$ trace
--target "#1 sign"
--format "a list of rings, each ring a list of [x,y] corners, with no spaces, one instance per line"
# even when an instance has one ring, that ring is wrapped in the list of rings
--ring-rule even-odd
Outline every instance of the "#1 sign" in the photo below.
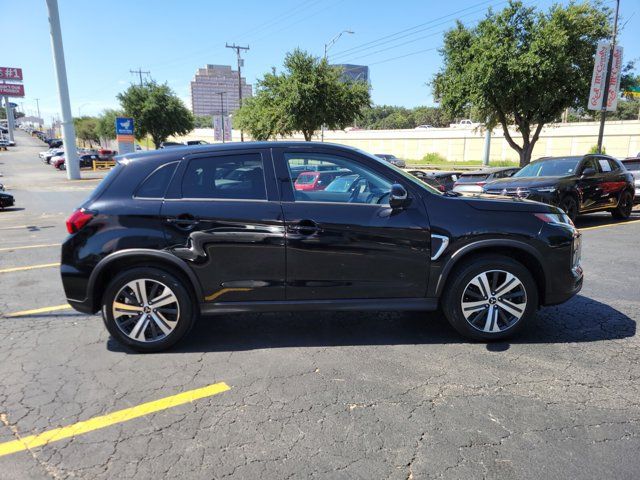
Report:
[[[607,41],[599,41],[597,47],[593,72],[590,92],[587,106],[589,110],[601,110],[606,80],[606,75],[611,49],[611,44]],[[610,76],[609,88],[607,94],[607,100],[606,111],[615,111],[617,107],[618,94],[622,67],[622,54],[623,50],[621,46],[616,45],[614,50],[613,57],[612,68]]]

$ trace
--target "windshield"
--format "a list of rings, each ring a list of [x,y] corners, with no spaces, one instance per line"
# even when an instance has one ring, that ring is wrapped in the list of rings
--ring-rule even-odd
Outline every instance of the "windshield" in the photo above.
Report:
[[[512,176],[514,177],[557,177],[571,175],[575,174],[578,165],[580,161],[580,157],[569,157],[565,158],[559,158],[533,162],[523,168]]]

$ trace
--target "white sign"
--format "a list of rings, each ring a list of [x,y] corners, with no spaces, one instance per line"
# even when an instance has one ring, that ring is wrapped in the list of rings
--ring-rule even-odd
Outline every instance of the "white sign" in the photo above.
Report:
[[[214,140],[217,141],[223,141],[223,131],[224,133],[224,141],[231,141],[231,124],[230,117],[225,115],[224,117],[217,115],[213,116]]]
[[[606,76],[611,48],[610,42],[606,41],[600,41],[597,46],[595,61],[592,77],[591,87],[587,106],[589,110],[601,110],[606,80]],[[616,46],[614,52],[606,109],[609,111],[615,111],[617,107],[617,103],[621,72],[622,68],[622,46]]]

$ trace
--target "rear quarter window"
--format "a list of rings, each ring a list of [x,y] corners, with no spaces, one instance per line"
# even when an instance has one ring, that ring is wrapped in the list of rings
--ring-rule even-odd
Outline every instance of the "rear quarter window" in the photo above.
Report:
[[[178,162],[172,162],[159,167],[143,180],[137,189],[134,195],[137,198],[159,199],[164,198],[166,191],[176,169]]]
[[[85,207],[99,198],[108,188],[112,184],[115,179],[125,167],[125,166],[120,163],[117,163],[102,180],[85,201],[82,206]]]

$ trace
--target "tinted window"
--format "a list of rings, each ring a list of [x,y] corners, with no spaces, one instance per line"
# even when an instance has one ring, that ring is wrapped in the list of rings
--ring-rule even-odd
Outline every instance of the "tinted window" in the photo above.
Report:
[[[594,172],[598,172],[600,171],[598,165],[595,158],[591,157],[587,158],[586,158],[582,165],[580,172],[582,174],[587,168],[591,168],[596,171]]]
[[[624,162],[625,167],[630,171],[640,171],[640,160],[636,161],[632,161]]]
[[[262,158],[259,154],[243,154],[241,155],[217,156],[190,160],[182,180],[182,198],[241,199],[263,200],[267,199]]]
[[[177,165],[177,163],[173,162],[162,166],[157,169],[148,176],[137,189],[135,196],[139,198],[164,198],[165,193]]]
[[[458,180],[459,183],[474,183],[485,180],[489,177],[489,174],[462,174]]]
[[[563,158],[557,158],[535,161],[524,167],[513,175],[513,177],[540,177],[547,176],[556,177],[571,175],[575,175],[580,159],[579,157],[565,157]]]
[[[621,168],[621,166],[618,161],[611,159],[607,159],[607,160],[610,165],[612,171],[619,171]]]
[[[312,167],[320,171],[331,170],[331,176],[325,180],[326,184],[317,189],[311,190],[303,190],[294,188],[295,201],[307,201],[369,204],[388,203],[388,194],[391,189],[391,182],[358,162],[338,155],[309,153],[286,153],[285,158],[290,174],[294,176],[294,171],[301,166]]]

